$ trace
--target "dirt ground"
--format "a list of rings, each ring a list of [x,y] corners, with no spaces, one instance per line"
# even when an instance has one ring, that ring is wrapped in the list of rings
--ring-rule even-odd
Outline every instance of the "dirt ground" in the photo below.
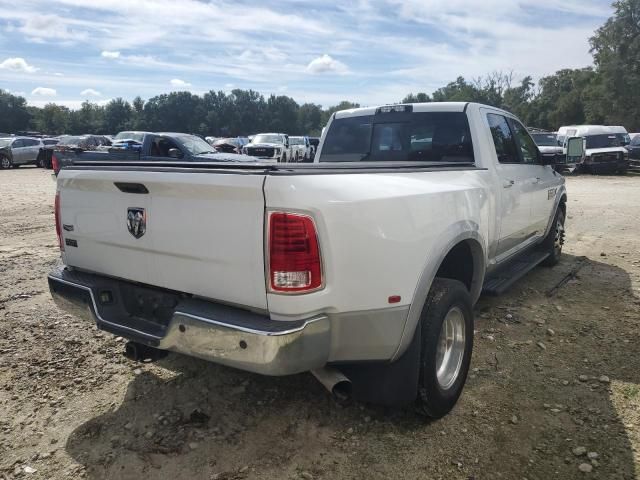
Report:
[[[563,261],[553,269],[538,268],[500,298],[482,298],[477,307],[475,348],[469,381],[456,410],[440,421],[426,422],[409,411],[388,411],[363,405],[337,406],[310,374],[281,378],[266,378],[173,354],[157,363],[135,364],[123,357],[124,342],[58,310],[49,297],[45,274],[59,259],[52,208],[55,185],[49,171],[29,168],[0,172],[0,478],[227,479],[565,479],[579,478],[632,479],[640,472],[640,342],[640,176],[568,178],[568,236]],[[578,275],[550,298],[545,293],[581,262],[586,257]]]

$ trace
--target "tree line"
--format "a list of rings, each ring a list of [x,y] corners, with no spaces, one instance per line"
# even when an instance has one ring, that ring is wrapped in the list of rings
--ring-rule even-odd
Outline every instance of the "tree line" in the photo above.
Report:
[[[640,0],[621,0],[613,3],[614,15],[589,39],[594,66],[577,69],[564,69],[540,79],[536,85],[530,75],[516,82],[512,73],[495,72],[474,80],[461,77],[430,94],[422,92],[409,94],[399,101],[403,103],[455,101],[474,101],[506,109],[517,115],[529,126],[553,130],[562,125],[579,124],[598,124],[623,125],[630,131],[640,131]],[[219,136],[245,135],[262,131],[273,131],[300,134],[318,135],[333,112],[343,109],[358,107],[357,103],[346,101],[327,109],[312,103],[299,104],[291,97],[280,95],[265,96],[256,91],[236,89],[228,93],[212,90],[200,96],[184,91],[158,95],[147,100],[137,97],[131,102],[118,97],[103,105],[85,101],[77,111],[52,103],[40,108],[28,106],[25,98],[0,90],[0,132],[8,133],[30,130],[51,134],[79,134],[86,133],[111,134],[124,130],[176,131]]]

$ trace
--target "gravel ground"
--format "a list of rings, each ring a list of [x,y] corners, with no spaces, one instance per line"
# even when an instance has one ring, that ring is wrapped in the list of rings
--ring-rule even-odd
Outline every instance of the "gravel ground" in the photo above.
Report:
[[[124,342],[56,309],[47,291],[46,274],[58,260],[52,205],[55,186],[46,170],[23,168],[0,173],[0,478],[55,479],[59,478],[326,479],[394,478],[463,479],[635,478],[640,466],[640,382],[638,330],[640,319],[640,176],[568,178],[568,237],[563,262],[553,269],[538,268],[501,298],[481,298],[476,311],[476,343],[470,376],[460,403],[448,418],[428,423],[408,411],[388,411],[360,404],[337,407],[310,374],[270,379],[173,354],[154,364],[134,364],[122,356]],[[586,258],[577,276],[550,298],[545,293],[582,261]]]

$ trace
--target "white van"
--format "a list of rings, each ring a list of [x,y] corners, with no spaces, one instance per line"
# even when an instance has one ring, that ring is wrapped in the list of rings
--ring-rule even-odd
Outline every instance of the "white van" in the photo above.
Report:
[[[581,169],[591,172],[613,172],[626,173],[629,165],[629,155],[625,145],[630,144],[630,136],[623,126],[583,125],[575,126],[563,126],[558,131],[558,144],[566,148],[567,138],[578,136],[585,138],[585,154]]]

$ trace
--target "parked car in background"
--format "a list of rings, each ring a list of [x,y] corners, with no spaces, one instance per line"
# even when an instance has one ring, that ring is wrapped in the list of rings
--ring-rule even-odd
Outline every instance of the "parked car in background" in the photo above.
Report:
[[[57,175],[62,166],[85,161],[107,161],[112,162],[125,161],[170,162],[183,164],[189,162],[255,162],[255,158],[242,155],[216,152],[208,142],[194,135],[179,133],[144,133],[141,138],[142,143],[132,140],[127,140],[115,144],[107,150],[60,149],[55,151],[53,159],[54,170]],[[130,147],[133,142],[136,148]]]
[[[213,143],[223,137],[207,136],[206,135],[205,140],[211,145],[213,145]]]
[[[584,160],[578,167],[583,171],[591,173],[626,173],[629,166],[629,151],[624,147],[629,135],[623,127],[596,125],[579,125],[575,126],[563,126],[558,131],[558,142],[565,150],[568,137],[584,137],[585,145]]]
[[[0,139],[0,167],[4,169],[13,168],[17,168],[23,165],[33,164],[37,164],[40,157],[43,145],[40,139],[25,137],[9,137]]]
[[[52,154],[55,147],[63,138],[42,138],[43,147],[40,155],[38,161],[38,166],[41,168],[52,169]]]
[[[234,137],[232,138],[221,138],[216,140],[211,144],[215,149],[216,151],[224,153],[234,153],[241,154],[243,147],[249,143],[248,138],[244,137]]]
[[[562,146],[558,145],[557,136],[555,132],[536,131],[531,133],[531,135],[543,156],[555,158],[556,157],[561,158],[564,153]]]
[[[250,143],[243,148],[243,153],[247,155],[265,160],[272,160],[278,162],[287,162],[292,158],[291,149],[288,135],[280,133],[262,133],[254,136]]]
[[[630,162],[631,162],[635,165],[639,163],[640,159],[640,133],[631,133],[630,136],[630,143],[626,147],[629,153]]]
[[[111,142],[106,136],[98,135],[77,135],[75,136],[64,136],[56,145],[56,149],[71,149],[94,150],[99,147],[110,146]]]
[[[174,351],[244,370],[267,375],[290,375],[310,371],[332,392],[345,395],[352,390],[358,400],[395,407],[414,407],[427,416],[439,418],[451,411],[462,392],[470,364],[474,339],[473,307],[482,292],[499,294],[537,265],[554,266],[561,258],[567,209],[566,180],[545,162],[521,121],[506,111],[473,103],[431,103],[363,108],[333,113],[313,164],[217,164],[214,170],[196,164],[156,165],[143,162],[89,162],[64,167],[58,179],[55,206],[56,228],[64,266],[56,267],[48,277],[51,294],[60,307],[112,334],[130,339],[127,350],[139,360],[157,349]],[[285,144],[281,133],[256,136],[274,149]],[[576,137],[568,141],[568,151],[581,158],[584,140]],[[77,326],[77,336],[94,335],[90,330]],[[560,271],[547,278],[555,284]]]
[[[306,162],[313,158],[311,152],[311,148],[308,137],[304,136],[289,136],[289,141],[291,148],[291,161],[296,162]]]

